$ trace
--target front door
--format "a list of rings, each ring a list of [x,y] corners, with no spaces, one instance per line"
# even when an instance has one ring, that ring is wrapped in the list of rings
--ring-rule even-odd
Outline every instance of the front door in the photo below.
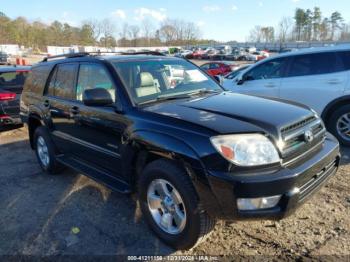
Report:
[[[279,97],[279,92],[284,69],[285,69],[286,59],[284,58],[277,59],[271,60],[261,64],[254,67],[250,70],[245,73],[242,78],[244,80],[241,82],[237,82],[236,85],[235,91],[241,93],[255,95],[270,97],[276,98]]]
[[[77,83],[76,88],[75,105],[77,112],[74,117],[74,131],[72,135],[75,139],[75,143],[80,144],[80,150],[75,152],[75,156],[94,166],[107,171],[117,176],[121,176],[121,145],[122,135],[126,125],[124,116],[116,111],[116,104],[120,102],[117,98],[115,85],[107,69],[103,64],[95,63],[81,63],[79,67]],[[92,88],[103,88],[108,90],[115,104],[108,106],[86,106],[83,102],[83,91]]]

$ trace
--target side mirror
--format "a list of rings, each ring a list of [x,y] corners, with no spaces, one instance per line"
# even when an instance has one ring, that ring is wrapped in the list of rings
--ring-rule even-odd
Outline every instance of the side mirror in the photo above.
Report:
[[[237,85],[242,85],[245,81],[245,77],[244,76],[240,76],[236,79]]]
[[[223,84],[223,76],[219,75],[215,75],[214,78],[217,83],[221,85]]]
[[[83,103],[87,106],[105,106],[113,104],[114,102],[111,95],[106,89],[102,88],[95,88],[91,89],[88,89],[84,91],[83,96]]]

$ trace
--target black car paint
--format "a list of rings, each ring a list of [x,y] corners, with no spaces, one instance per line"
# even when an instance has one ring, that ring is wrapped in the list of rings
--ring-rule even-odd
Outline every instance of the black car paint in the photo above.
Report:
[[[55,143],[66,156],[74,159],[81,158],[79,164],[91,169],[90,176],[110,186],[111,178],[117,182],[113,189],[118,190],[118,183],[123,184],[118,191],[129,192],[134,190],[135,181],[147,162],[160,157],[174,160],[183,166],[192,180],[195,188],[204,207],[211,215],[228,219],[263,218],[280,218],[290,213],[297,204],[291,204],[299,195],[290,196],[294,188],[300,186],[300,181],[309,179],[313,176],[312,167],[322,167],[328,164],[328,158],[336,159],[335,170],[339,164],[339,147],[337,141],[328,133],[322,149],[298,160],[290,166],[273,165],[264,167],[240,167],[228,162],[215,150],[210,141],[210,137],[224,134],[261,133],[267,135],[275,144],[279,136],[278,129],[313,114],[307,107],[301,107],[294,104],[226,92],[215,94],[208,94],[191,98],[139,106],[134,105],[121,81],[109,60],[120,61],[152,59],[163,59],[159,57],[138,55],[109,58],[99,57],[88,57],[71,58],[58,61],[40,63],[33,67],[33,72],[42,84],[32,85],[27,80],[25,91],[22,96],[21,115],[24,122],[28,123],[30,133],[32,128],[31,124],[34,118],[48,128],[53,135]],[[60,99],[44,95],[46,80],[50,78],[50,73],[56,64],[65,62],[74,63],[101,63],[107,68],[117,88],[117,105],[106,107],[88,107],[77,101]],[[284,196],[279,208],[240,214],[237,210],[235,199],[239,197],[268,196],[273,192]],[[80,170],[73,162],[68,165]],[[98,177],[93,172],[107,175]],[[79,113],[72,113],[72,107]],[[32,143],[32,132],[30,136]]]

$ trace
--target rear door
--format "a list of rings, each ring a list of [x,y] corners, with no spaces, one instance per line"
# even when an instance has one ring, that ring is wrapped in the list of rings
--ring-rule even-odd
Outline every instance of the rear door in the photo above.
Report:
[[[65,153],[71,153],[79,151],[79,147],[70,139],[76,132],[74,125],[75,124],[74,120],[75,94],[75,88],[78,65],[77,63],[64,63],[56,65],[54,69],[51,73],[49,82],[44,95],[43,106],[45,108],[50,120],[49,126],[53,135],[53,140],[59,150]]]
[[[287,63],[287,58],[277,58],[266,62],[256,66],[249,70],[243,75],[242,79],[244,79],[243,83],[236,82],[236,89],[233,91],[237,92],[247,94],[263,96],[272,97],[276,98],[279,97],[279,93],[281,82]]]
[[[350,50],[346,51],[343,51],[337,52],[338,58],[339,59],[341,60],[345,71],[346,71],[345,74],[347,74],[347,82],[345,86],[345,90],[344,94],[347,95],[349,95],[350,93]]]
[[[281,84],[280,93],[280,97],[284,99],[299,102],[312,108],[320,114],[328,103],[343,94],[348,77],[348,74],[345,72],[341,62],[335,52],[324,52],[312,54],[298,55],[291,58],[285,77]]]

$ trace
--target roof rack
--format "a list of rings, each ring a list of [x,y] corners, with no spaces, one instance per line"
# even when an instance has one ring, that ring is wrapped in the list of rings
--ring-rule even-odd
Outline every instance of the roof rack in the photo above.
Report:
[[[151,51],[133,52],[111,52],[109,51],[105,52],[97,51],[95,52],[83,52],[71,53],[59,55],[45,57],[42,61],[43,62],[47,62],[52,59],[52,60],[62,58],[72,58],[90,56],[96,56],[105,54],[109,54],[128,55],[149,55],[162,56],[166,56],[163,53],[155,51]]]

